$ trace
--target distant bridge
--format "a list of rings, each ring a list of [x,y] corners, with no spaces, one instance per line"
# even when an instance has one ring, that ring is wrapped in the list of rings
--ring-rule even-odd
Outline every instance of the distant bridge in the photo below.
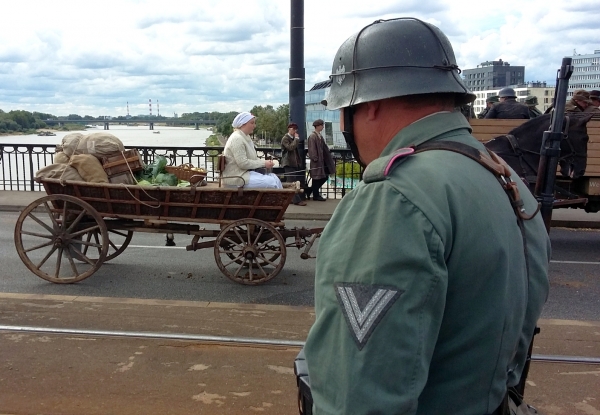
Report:
[[[56,125],[60,126],[64,124],[80,124],[84,125],[103,124],[105,130],[109,130],[109,124],[120,124],[124,125],[136,123],[137,124],[148,124],[150,130],[154,130],[154,124],[163,123],[167,125],[194,125],[196,130],[201,125],[216,125],[217,121],[213,120],[195,119],[195,120],[176,118],[155,119],[143,118],[132,118],[124,120],[120,119],[100,120],[85,120],[77,119],[73,120],[69,119],[52,119],[42,120],[48,125]]]

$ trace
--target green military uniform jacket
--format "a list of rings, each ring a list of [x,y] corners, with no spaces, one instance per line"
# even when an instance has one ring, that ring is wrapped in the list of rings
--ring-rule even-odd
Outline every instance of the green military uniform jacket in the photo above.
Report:
[[[529,343],[548,293],[547,269],[550,256],[549,240],[540,214],[526,223],[528,262],[524,257],[523,240],[508,198],[493,175],[476,162],[462,155],[442,150],[433,150],[405,157],[389,166],[394,150],[434,140],[458,141],[483,150],[483,146],[471,136],[469,124],[461,114],[443,112],[426,117],[401,130],[365,172],[363,181],[341,201],[320,239],[316,268],[315,299],[316,320],[308,335],[305,350],[316,415],[407,414],[481,415],[493,412],[499,405],[508,384],[515,385],[520,377]],[[517,178],[527,213],[535,212],[537,202]]]

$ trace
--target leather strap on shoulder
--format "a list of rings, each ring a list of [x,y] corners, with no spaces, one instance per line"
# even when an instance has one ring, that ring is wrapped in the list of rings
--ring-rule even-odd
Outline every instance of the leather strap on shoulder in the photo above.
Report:
[[[521,199],[517,184],[511,179],[511,171],[505,161],[490,150],[487,149],[488,155],[473,147],[463,143],[452,141],[431,141],[420,145],[415,148],[415,154],[425,151],[432,150],[443,150],[456,152],[472,159],[480,164],[493,174],[501,185],[507,194],[514,210],[519,219],[524,220],[529,220],[537,214],[540,208],[539,203],[536,210],[533,214],[529,215],[525,212],[523,199]]]

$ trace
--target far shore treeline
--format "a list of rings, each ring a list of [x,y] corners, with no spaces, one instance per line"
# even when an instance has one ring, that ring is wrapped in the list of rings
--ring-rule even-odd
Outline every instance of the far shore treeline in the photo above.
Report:
[[[79,120],[93,122],[127,123],[128,119],[124,116],[113,117],[107,121],[104,116],[94,117],[89,115],[81,116],[77,114],[70,114],[66,116],[57,116],[50,114],[38,112],[30,112],[22,110],[13,110],[6,112],[0,109],[0,134],[34,134],[37,130],[49,128],[44,120]],[[289,118],[289,105],[285,104],[275,108],[270,105],[264,106],[255,106],[249,111],[257,117],[257,126],[254,133],[257,138],[265,139],[273,144],[280,143],[283,136],[287,131],[287,126]],[[232,133],[233,129],[231,124],[237,112],[222,113],[218,112],[195,112],[182,114],[177,120],[205,120],[215,122],[216,132],[226,137]],[[60,127],[54,125],[50,128],[64,131],[81,130],[82,126],[75,124],[64,124]],[[147,119],[156,123],[167,123],[174,118],[161,116],[154,116]]]

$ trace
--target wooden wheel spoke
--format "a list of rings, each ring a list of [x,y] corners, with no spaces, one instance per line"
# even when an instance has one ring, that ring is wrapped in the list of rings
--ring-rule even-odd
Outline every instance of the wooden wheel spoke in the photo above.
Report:
[[[80,244],[86,247],[98,248],[100,249],[102,248],[102,244],[89,241],[78,240],[78,241],[73,243],[78,244]],[[84,249],[86,250],[81,253],[86,253],[88,249]]]
[[[235,249],[235,247],[220,247],[219,249],[219,253],[235,255],[233,254],[240,254],[244,251],[241,249]]]
[[[256,245],[258,242],[265,229],[264,227],[260,227],[260,229],[257,236],[254,241],[253,244],[254,245]]]
[[[48,253],[41,261],[41,262],[37,264],[37,267],[38,269],[42,267],[45,263],[56,250],[58,248],[55,246],[53,246],[51,250]]]
[[[262,248],[266,246],[270,243],[276,240],[276,238],[274,235],[272,238],[264,242],[260,245],[257,246],[257,249],[262,250]]]
[[[274,266],[278,265],[276,263],[272,261],[267,259],[265,256],[261,255],[259,255],[259,256],[263,262],[270,265]],[[258,260],[257,263],[258,265]]]
[[[66,232],[68,233],[72,232],[72,231],[85,215],[86,213],[85,211],[81,211],[77,217],[70,225]]]
[[[58,252],[55,270],[55,276],[56,278],[60,277],[60,270],[61,266],[63,249],[62,247],[58,247]]]
[[[244,260],[240,265],[236,272],[235,272],[234,276],[237,277],[239,276],[240,271],[244,268],[245,262]]]
[[[90,227],[76,232],[75,233],[71,233],[70,232],[69,237],[73,238],[76,238],[85,234],[86,233],[90,232],[90,233],[99,229],[99,225],[97,224],[95,225]]]
[[[71,270],[73,271],[73,276],[77,276],[78,275],[78,271],[75,263],[71,254],[70,250],[66,249],[67,257],[71,266]]]
[[[40,219],[32,213],[31,212],[28,216],[28,218],[32,219],[34,221],[44,228],[49,232],[54,235],[55,231]],[[50,215],[51,217],[53,216],[51,215]]]
[[[240,243],[235,242],[228,237],[224,237],[223,240],[228,242],[230,243],[232,247],[239,246],[240,246]]]
[[[55,229],[58,229],[59,227],[58,221],[57,223],[53,210],[53,209],[50,208],[47,201],[46,200],[43,204],[43,205],[51,220]]]
[[[250,245],[252,244],[251,239],[251,226],[247,226],[246,228],[247,240],[247,244]]]
[[[47,239],[52,239],[56,236],[54,235],[41,234],[34,232],[26,231],[22,231],[21,234],[32,236],[34,236]]]
[[[87,255],[88,245],[90,243],[91,239],[91,233],[88,233],[86,236],[86,243],[88,244],[84,244],[82,241],[82,245],[84,246],[82,253],[85,255]]]
[[[95,265],[95,262],[89,258],[80,250],[73,245],[71,245],[70,248],[73,252],[74,251],[78,259],[83,261],[87,263],[92,266]]]
[[[109,234],[115,234],[120,236],[126,238],[128,237],[128,233],[121,232],[117,230],[108,230]]]
[[[265,271],[261,265],[257,260],[256,263],[257,266],[260,270],[264,278],[265,277],[269,274],[266,272]]]
[[[24,252],[31,252],[45,247],[50,246],[54,244],[54,241],[49,241],[42,244],[34,246],[24,250]]]
[[[239,255],[239,256],[226,263],[223,263],[224,266],[227,267],[232,264],[242,262],[240,263],[244,264],[245,258],[241,255]],[[241,258],[241,262],[240,260]]]
[[[119,245],[118,247],[113,241],[109,239],[109,244],[115,251],[119,249]]]
[[[239,239],[239,242],[235,243],[232,244],[236,245],[239,245],[244,243],[244,238],[239,234],[238,229],[233,229],[234,232]]]

